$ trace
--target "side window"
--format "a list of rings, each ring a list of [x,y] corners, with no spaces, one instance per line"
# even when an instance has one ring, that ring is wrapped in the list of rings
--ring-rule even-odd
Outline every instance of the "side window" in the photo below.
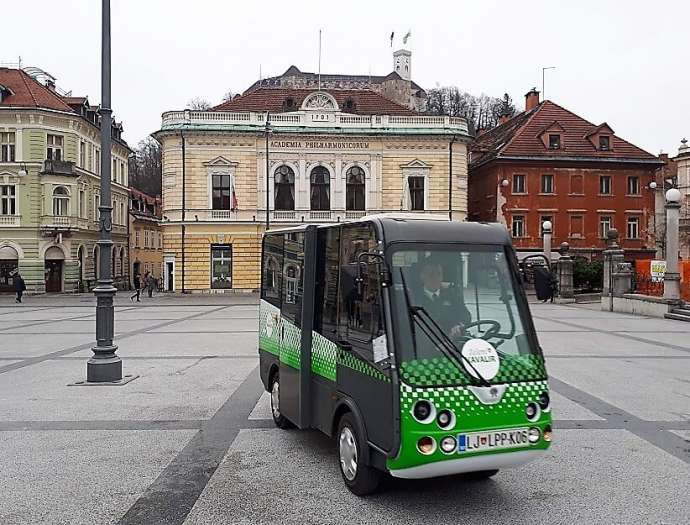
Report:
[[[316,265],[316,290],[314,330],[335,343],[337,339],[338,313],[339,265],[340,247],[340,228],[332,227],[319,230],[317,234],[317,249],[318,259]]]
[[[370,225],[357,225],[351,227],[343,226],[341,249],[339,326],[341,339],[348,341],[353,347],[357,348],[364,357],[371,357],[373,352],[371,341],[382,333],[381,305],[379,275],[376,261],[369,259],[367,264],[361,266],[362,270],[363,284],[360,292],[357,287],[358,257],[361,253],[373,250],[376,246],[375,232]]]
[[[283,264],[283,235],[267,235],[264,240],[262,263],[262,289],[261,298],[270,303],[277,308],[281,307],[282,274]]]
[[[293,322],[298,326],[301,326],[301,314],[303,290],[304,248],[304,232],[285,234],[284,245],[283,273],[282,316]]]

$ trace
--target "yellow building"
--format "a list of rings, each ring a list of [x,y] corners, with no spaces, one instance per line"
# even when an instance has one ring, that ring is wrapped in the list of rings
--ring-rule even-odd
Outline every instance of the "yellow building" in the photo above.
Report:
[[[134,276],[139,274],[142,279],[148,271],[159,284],[162,273],[163,258],[162,253],[162,234],[160,226],[161,214],[161,199],[142,192],[130,187],[129,226],[129,253],[130,267],[129,272],[130,284],[133,285]]]
[[[470,139],[465,119],[422,115],[372,89],[285,87],[275,82],[270,86],[254,85],[247,92],[209,111],[175,111],[164,113],[162,127],[155,135],[163,147],[163,231],[164,289],[193,292],[258,289],[260,282],[260,243],[266,227],[274,228],[310,222],[321,223],[344,221],[386,211],[405,211],[450,215],[455,220],[465,220],[467,209],[467,144]]]

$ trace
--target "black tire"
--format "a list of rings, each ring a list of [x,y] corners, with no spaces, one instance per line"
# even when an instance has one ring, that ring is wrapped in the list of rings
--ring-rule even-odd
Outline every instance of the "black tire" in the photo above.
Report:
[[[464,478],[470,480],[484,480],[489,478],[493,476],[499,472],[498,468],[492,470],[488,470],[472,472],[467,473],[463,475]]]
[[[364,463],[362,451],[367,446],[351,413],[345,413],[340,420],[336,436],[340,469],[343,480],[349,490],[357,496],[365,496],[376,492],[383,477],[382,472]],[[354,444],[355,450],[354,458],[347,454],[347,443]],[[342,458],[349,457],[349,462]],[[345,464],[350,463],[350,470]]]
[[[284,416],[280,413],[279,398],[279,373],[277,370],[272,376],[270,382],[270,388],[271,412],[274,423],[279,429],[289,429],[295,426]]]

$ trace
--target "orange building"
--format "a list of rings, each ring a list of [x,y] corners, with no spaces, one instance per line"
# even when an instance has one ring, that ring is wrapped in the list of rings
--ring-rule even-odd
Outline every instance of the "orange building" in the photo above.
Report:
[[[130,187],[129,230],[129,256],[130,264],[129,281],[132,286],[134,276],[138,274],[143,278],[146,272],[150,272],[159,282],[158,287],[161,287],[160,278],[162,274],[163,254],[162,244],[161,217],[161,197],[154,197]]]

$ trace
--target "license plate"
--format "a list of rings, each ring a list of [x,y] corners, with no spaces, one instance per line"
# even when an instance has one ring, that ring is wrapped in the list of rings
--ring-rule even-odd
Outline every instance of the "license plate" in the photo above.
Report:
[[[458,453],[466,453],[479,451],[518,448],[529,446],[528,433],[528,428],[519,428],[515,429],[509,429],[486,432],[476,432],[457,435],[458,447]]]

